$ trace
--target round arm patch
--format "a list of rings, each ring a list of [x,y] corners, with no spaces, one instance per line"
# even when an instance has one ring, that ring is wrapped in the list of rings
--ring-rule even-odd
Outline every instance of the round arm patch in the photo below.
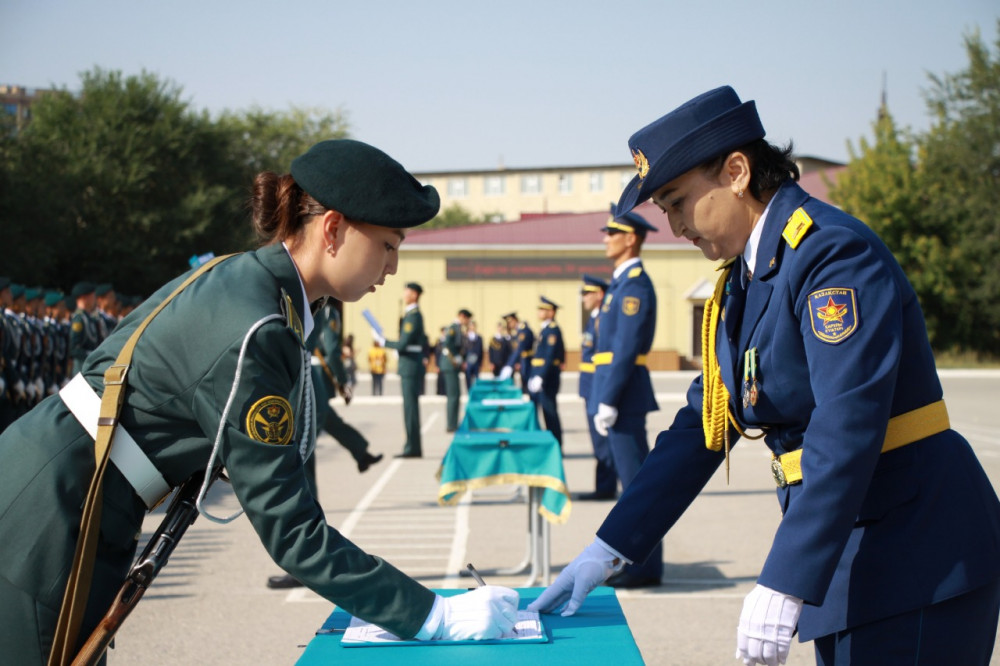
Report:
[[[264,443],[278,445],[288,445],[291,441],[294,431],[294,416],[289,402],[285,398],[271,395],[260,399],[249,410],[246,419],[246,432],[250,438]]]

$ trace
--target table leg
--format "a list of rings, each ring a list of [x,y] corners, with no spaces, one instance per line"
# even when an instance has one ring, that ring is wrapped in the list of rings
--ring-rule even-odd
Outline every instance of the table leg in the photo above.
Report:
[[[529,488],[529,501],[527,502],[528,520],[528,535],[526,553],[524,559],[518,564],[511,568],[498,569],[497,573],[501,575],[513,575],[522,573],[534,564],[534,553],[533,549],[534,535],[532,519],[532,515],[537,513],[537,507],[533,507],[533,502],[531,501],[533,489]]]

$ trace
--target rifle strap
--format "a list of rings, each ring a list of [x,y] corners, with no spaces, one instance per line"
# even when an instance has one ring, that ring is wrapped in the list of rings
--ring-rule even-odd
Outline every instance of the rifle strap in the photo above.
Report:
[[[73,563],[67,582],[48,661],[49,666],[66,666],[72,662],[91,586],[101,515],[104,475],[109,461],[110,447],[127,387],[127,375],[136,343],[151,322],[172,299],[199,277],[222,261],[235,255],[230,254],[215,258],[203,265],[186,279],[146,317],[136,329],[122,348],[114,363],[105,370],[104,385],[95,443],[95,470],[89,486],[81,518],[80,534],[76,546]]]

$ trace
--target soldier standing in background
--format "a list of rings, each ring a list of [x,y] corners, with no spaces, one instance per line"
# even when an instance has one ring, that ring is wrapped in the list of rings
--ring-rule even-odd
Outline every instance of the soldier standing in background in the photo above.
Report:
[[[455,320],[450,324],[445,331],[439,363],[439,370],[444,378],[446,398],[446,430],[450,433],[456,431],[458,424],[459,403],[461,390],[459,377],[463,364],[463,330],[471,318],[471,312],[466,309],[460,309]]]
[[[596,341],[599,334],[599,318],[600,308],[609,284],[593,275],[584,274],[581,295],[583,310],[587,317],[582,337],[579,376],[579,395],[584,399],[586,414],[596,413],[596,408],[590,405],[595,366],[592,361],[596,348]],[[578,500],[607,500],[616,498],[618,480],[613,458],[607,436],[597,432],[592,418],[587,419],[596,462],[594,491],[577,495]]]
[[[538,306],[538,315],[542,323],[538,336],[538,340],[530,366],[527,388],[534,402],[540,407],[543,414],[546,429],[552,433],[562,449],[562,433],[556,398],[560,387],[562,365],[565,361],[565,352],[561,331],[555,320],[558,305],[543,296]]]
[[[490,342],[488,352],[488,356],[493,376],[495,378],[499,377],[504,366],[511,353],[510,342],[510,337],[507,331],[506,324],[502,321],[497,324],[497,329]]]
[[[503,316],[507,324],[509,332],[512,338],[512,350],[500,375],[503,380],[513,375],[513,371],[518,371],[521,379],[522,392],[528,394],[527,380],[535,343],[534,334],[530,328],[524,323],[519,322],[515,311]]]
[[[83,281],[76,284],[71,291],[71,298],[75,300],[76,308],[71,318],[70,344],[69,351],[73,366],[72,375],[77,375],[86,358],[101,342],[100,331],[97,320],[91,313],[96,306],[95,285],[90,282]]]
[[[423,290],[419,283],[411,282],[405,286],[403,293],[405,312],[400,321],[400,331],[399,340],[389,341],[373,330],[373,337],[387,348],[395,349],[399,354],[398,369],[401,380],[406,441],[402,452],[394,457],[401,458],[422,458],[422,445],[419,406],[419,398],[425,375],[424,350],[427,343],[423,320],[418,302]]]

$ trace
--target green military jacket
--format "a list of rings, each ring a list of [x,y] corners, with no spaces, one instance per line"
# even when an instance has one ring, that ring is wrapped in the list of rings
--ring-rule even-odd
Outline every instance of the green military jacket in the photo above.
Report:
[[[422,315],[418,307],[414,307],[404,315],[400,322],[400,335],[397,341],[386,341],[385,347],[397,350],[399,357],[398,371],[401,376],[414,377],[422,376],[425,372],[425,367],[423,362],[426,337]]]
[[[461,370],[463,360],[461,355],[462,349],[462,330],[461,326],[458,322],[454,322],[448,326],[443,344],[443,349],[446,353],[443,354],[441,371],[456,373]]]
[[[78,373],[89,353],[93,351],[102,342],[97,321],[93,315],[78,308],[73,314],[71,318],[70,346],[69,351],[74,363],[74,374]]]
[[[310,372],[302,341],[303,290],[293,263],[279,243],[229,259],[195,281],[160,313],[141,337],[135,349],[121,422],[170,484],[176,486],[207,465],[217,434],[221,432],[219,458],[226,468],[234,493],[273,561],[315,591],[349,612],[405,637],[412,637],[421,627],[433,604],[433,593],[380,558],[365,553],[326,523],[323,511],[308,490],[301,447],[313,425],[303,414],[305,375]],[[6,555],[0,559],[0,575],[34,598],[40,606],[57,614],[74,549],[81,507],[94,466],[93,442],[56,394],[0,434],[0,539]],[[112,463],[106,476],[100,542],[90,605],[103,610],[120,585],[130,563],[145,511],[144,505]],[[84,363],[83,374],[98,394],[103,391],[102,374],[139,323],[180,283],[181,277],[144,301]],[[88,609],[83,636],[97,619]]]

